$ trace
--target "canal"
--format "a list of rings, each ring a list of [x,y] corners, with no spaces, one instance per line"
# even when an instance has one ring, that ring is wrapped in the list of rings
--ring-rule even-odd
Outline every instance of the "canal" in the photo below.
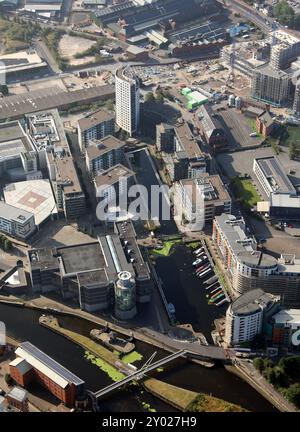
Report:
[[[155,258],[155,268],[159,278],[161,279],[164,292],[168,302],[174,303],[176,319],[181,324],[191,323],[195,331],[202,332],[209,343],[213,343],[211,336],[211,332],[214,327],[214,320],[224,315],[228,306],[228,302],[218,308],[214,305],[208,305],[205,289],[200,280],[194,273],[192,263],[195,259],[192,252],[192,248],[180,244],[173,248],[173,252],[169,256]]]
[[[111,383],[110,378],[96,366],[88,362],[84,357],[84,350],[62,337],[39,325],[38,320],[40,312],[18,307],[0,304],[0,320],[4,321],[7,327],[8,335],[22,341],[28,340],[86,381],[88,388],[95,391]],[[182,361],[178,366],[163,371],[157,377],[171,384],[178,385],[191,390],[208,393],[240,405],[249,410],[263,412],[276,410],[269,403],[245,382],[228,372],[221,366],[210,369]],[[175,411],[170,406],[160,401],[134,385],[125,390],[101,402],[102,410],[114,412],[127,411],[143,411],[144,403],[158,411]],[[62,324],[69,328],[78,329],[86,335],[91,328],[96,326],[80,319],[67,317],[68,318],[60,318]],[[166,354],[144,343],[137,342],[136,350],[144,356],[140,363],[148,359],[154,350],[158,351],[157,358]]]

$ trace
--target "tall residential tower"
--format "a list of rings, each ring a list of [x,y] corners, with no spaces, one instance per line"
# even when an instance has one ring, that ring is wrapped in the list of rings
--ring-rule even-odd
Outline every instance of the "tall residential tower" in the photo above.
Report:
[[[116,124],[131,136],[138,132],[140,119],[140,106],[139,83],[137,78],[130,73],[130,69],[127,67],[122,67],[117,70],[115,76],[116,107]]]

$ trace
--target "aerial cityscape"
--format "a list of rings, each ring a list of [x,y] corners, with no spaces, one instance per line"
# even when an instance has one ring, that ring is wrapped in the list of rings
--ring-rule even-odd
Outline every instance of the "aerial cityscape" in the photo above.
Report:
[[[300,412],[300,1],[289,0],[0,0],[0,412],[142,413],[259,412]]]

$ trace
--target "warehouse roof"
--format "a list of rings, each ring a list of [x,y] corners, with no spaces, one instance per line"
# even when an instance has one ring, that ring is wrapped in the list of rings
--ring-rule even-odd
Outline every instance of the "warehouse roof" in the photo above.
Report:
[[[294,187],[285,172],[282,166],[277,158],[273,156],[268,156],[270,157],[266,157],[256,158],[255,160],[272,189],[276,193],[295,193]]]
[[[60,364],[29,342],[23,342],[16,350],[16,354],[20,357],[24,359],[36,369],[47,376],[57,384],[63,388],[67,387],[68,384],[81,385],[85,383],[82,380]]]
[[[8,119],[6,118],[15,119],[20,118],[26,114],[43,110],[48,110],[54,108],[61,108],[76,103],[84,101],[85,103],[107,97],[114,97],[114,87],[110,85],[104,85],[77,90],[65,91],[57,86],[45,88],[18,95],[8,96],[0,100],[0,121]]]

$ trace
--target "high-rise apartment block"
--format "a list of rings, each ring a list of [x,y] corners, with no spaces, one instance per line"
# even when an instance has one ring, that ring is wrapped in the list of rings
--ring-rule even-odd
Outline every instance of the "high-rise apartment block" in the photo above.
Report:
[[[128,67],[122,67],[117,70],[115,74],[115,89],[116,103],[115,107],[116,115],[116,124],[131,136],[138,132],[140,120],[140,102],[139,83],[137,78],[133,75]]]
[[[78,121],[78,140],[81,151],[85,154],[85,148],[89,146],[90,142],[95,140],[99,140],[109,135],[114,135],[115,127],[115,123],[114,116],[110,113],[103,110],[99,110],[79,120]]]

